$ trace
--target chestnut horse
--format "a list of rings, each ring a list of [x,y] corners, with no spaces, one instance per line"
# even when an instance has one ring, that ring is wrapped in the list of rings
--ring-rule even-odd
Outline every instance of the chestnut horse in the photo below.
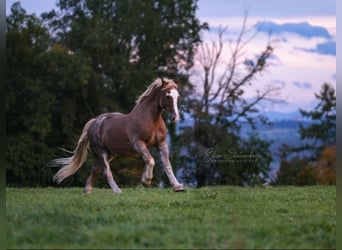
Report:
[[[76,148],[71,157],[54,159],[53,164],[63,167],[54,175],[53,180],[59,184],[66,178],[76,172],[86,160],[89,146],[96,155],[97,159],[92,168],[91,173],[87,180],[84,190],[85,193],[91,193],[95,177],[102,171],[106,177],[110,186],[115,193],[120,193],[122,192],[114,180],[112,174],[110,167],[110,162],[117,156],[126,156],[138,153],[143,159],[146,165],[146,168],[142,175],[141,182],[146,187],[150,186],[153,175],[153,170],[155,162],[148,149],[153,146],[157,148],[160,153],[160,157],[166,173],[174,191],[184,191],[183,185],[179,183],[174,174],[169,158],[169,151],[166,139],[167,131],[165,123],[162,117],[162,111],[166,109],[170,121],[174,123],[179,120],[179,115],[177,103],[179,95],[177,90],[178,86],[174,81],[164,78],[155,80],[137,100],[135,106],[130,113],[126,114],[118,113],[104,113],[88,121],[84,127]]]

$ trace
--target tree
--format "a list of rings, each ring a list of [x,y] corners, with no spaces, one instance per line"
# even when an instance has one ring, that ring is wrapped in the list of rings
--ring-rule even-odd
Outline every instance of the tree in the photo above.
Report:
[[[270,101],[282,86],[267,85],[264,89],[257,90],[255,98],[250,99],[245,96],[245,88],[257,84],[256,78],[270,66],[268,62],[273,54],[273,48],[269,42],[266,47],[255,60],[244,58],[246,45],[254,38],[255,34],[250,35],[249,31],[246,26],[247,14],[245,14],[241,30],[237,38],[229,44],[230,54],[230,59],[225,62],[223,51],[224,46],[223,37],[225,29],[219,29],[218,42],[200,44],[198,54],[194,61],[199,68],[197,85],[202,88],[194,98],[189,101],[194,121],[193,129],[187,129],[180,140],[180,154],[184,162],[195,162],[186,167],[189,171],[188,176],[196,176],[196,185],[213,184],[221,184],[252,185],[263,183],[267,179],[269,166],[271,159],[268,148],[270,144],[262,140],[255,134],[249,137],[248,141],[240,135],[241,124],[245,122],[254,128],[257,122],[267,122],[266,118],[258,114],[258,105],[263,102]],[[220,159],[205,162],[202,158],[212,149]],[[230,153],[236,151],[238,160],[233,161],[222,158],[229,157]],[[246,160],[246,156],[255,154],[261,157],[252,161]],[[219,64],[224,65],[222,73],[218,70]],[[254,148],[257,144],[260,148]]]
[[[324,148],[319,159],[317,163],[318,170],[317,177],[318,183],[324,185],[336,185],[336,146],[330,146]]]
[[[248,122],[253,128],[258,121],[265,122],[266,118],[260,115],[255,117],[258,112],[258,105],[263,102],[270,101],[274,101],[273,98],[283,86],[269,84],[256,91],[256,96],[250,99],[245,97],[245,89],[253,85],[257,85],[257,76],[266,70],[270,65],[268,61],[273,57],[273,47],[269,41],[265,49],[254,59],[243,58],[246,52],[246,47],[255,37],[257,33],[249,34],[253,31],[248,29],[246,25],[247,17],[247,13],[245,13],[241,29],[236,39],[229,44],[230,56],[229,62],[224,60],[225,55],[223,52],[224,45],[223,38],[226,29],[219,28],[218,38],[218,42],[206,43],[201,43],[198,57],[196,61],[201,69],[200,75],[202,90],[195,101],[196,117],[199,121],[214,122],[215,125],[220,125],[234,132],[239,132],[239,122],[244,121]],[[220,64],[224,64],[222,73],[218,69]]]
[[[294,146],[284,145],[280,150],[281,162],[277,177],[274,183],[280,185],[290,185],[294,184],[298,185],[327,184],[336,184],[336,97],[334,88],[329,83],[324,83],[319,94],[314,95],[319,101],[313,111],[305,111],[300,109],[302,116],[311,119],[312,124],[306,127],[300,124],[299,132],[304,143],[299,146]]]
[[[52,152],[44,142],[44,140],[52,130],[51,115],[51,107],[54,101],[54,95],[46,91],[48,84],[41,79],[42,71],[45,65],[39,58],[47,50],[49,41],[49,33],[42,25],[39,19],[34,15],[27,15],[24,9],[21,8],[20,3],[14,3],[11,9],[12,14],[7,17],[6,36],[7,84],[6,108],[7,122],[7,146],[6,159],[9,163],[6,169],[7,182],[17,185],[33,185],[50,183],[44,178],[49,174],[50,170],[45,167],[43,162],[52,156]]]
[[[307,139],[310,140],[310,144],[303,145],[303,149],[311,149],[315,151],[316,159],[324,147],[325,146],[332,146],[336,144],[336,97],[335,90],[329,83],[324,83],[319,94],[315,94],[315,96],[319,102],[312,111],[307,111],[300,109],[300,112],[302,116],[310,119],[313,123],[313,124],[307,127],[300,126],[299,132],[303,140]]]
[[[310,158],[297,155],[292,157],[289,159],[282,158],[279,171],[278,171],[276,180],[272,184],[277,185],[336,185],[336,146],[331,146],[329,147],[325,147],[321,153],[319,159],[316,161],[311,161]]]
[[[199,32],[206,26],[201,24],[195,16],[196,6],[196,1],[188,0],[167,1],[163,0],[153,1],[112,0],[100,1],[83,1],[61,0],[57,2],[60,12],[53,11],[44,15],[46,21],[56,35],[55,42],[61,44],[76,54],[81,54],[89,59],[94,70],[90,83],[94,94],[94,102],[99,103],[102,110],[93,109],[95,113],[116,109],[128,112],[133,106],[135,97],[156,77],[162,76],[179,77],[187,81],[187,76],[180,74],[192,66],[194,49],[200,41]]]

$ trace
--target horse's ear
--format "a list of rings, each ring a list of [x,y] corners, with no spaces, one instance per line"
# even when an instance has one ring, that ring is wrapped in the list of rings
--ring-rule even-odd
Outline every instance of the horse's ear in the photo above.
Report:
[[[179,85],[180,83],[178,79],[175,79],[174,82],[175,84]]]
[[[162,87],[165,87],[168,83],[169,82],[165,81],[163,77],[160,78],[162,83]]]

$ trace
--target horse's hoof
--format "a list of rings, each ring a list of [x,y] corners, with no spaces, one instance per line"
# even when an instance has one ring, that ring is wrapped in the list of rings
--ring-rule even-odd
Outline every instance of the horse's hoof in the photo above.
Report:
[[[148,188],[152,185],[145,182],[141,181],[142,185],[146,188]]]
[[[113,190],[114,194],[122,194],[122,190],[120,189],[117,189]]]
[[[185,189],[183,185],[177,185],[179,186],[174,186],[173,189],[175,192],[181,192],[185,191]]]
[[[151,186],[151,180],[153,179],[146,178],[144,174],[143,175],[141,179],[141,182],[144,187],[147,188]]]

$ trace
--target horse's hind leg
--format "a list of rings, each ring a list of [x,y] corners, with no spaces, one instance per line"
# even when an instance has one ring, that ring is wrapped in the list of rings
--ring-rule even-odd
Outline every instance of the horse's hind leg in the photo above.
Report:
[[[86,185],[84,189],[84,193],[91,193],[91,190],[92,192],[95,177],[99,174],[100,171],[103,171],[103,165],[101,161],[96,161],[93,166],[91,172],[91,173],[87,180]]]
[[[108,183],[112,189],[114,193],[122,193],[121,189],[118,186],[114,180],[112,174],[110,167],[109,161],[108,159],[108,155],[105,153],[103,153],[102,156],[102,160],[105,166],[104,171],[107,178]]]

